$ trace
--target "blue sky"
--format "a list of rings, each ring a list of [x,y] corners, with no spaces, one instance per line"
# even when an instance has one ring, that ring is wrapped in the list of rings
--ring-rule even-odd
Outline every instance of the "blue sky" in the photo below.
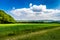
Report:
[[[0,0],[0,9],[1,9],[5,11],[17,20],[60,20],[60,0]]]
[[[28,8],[30,3],[37,5],[38,5],[42,4],[47,6],[47,8],[58,8],[60,5],[60,0],[0,0],[0,9],[9,10],[11,10],[13,7],[18,8]],[[60,8],[59,7],[59,9],[60,9]]]

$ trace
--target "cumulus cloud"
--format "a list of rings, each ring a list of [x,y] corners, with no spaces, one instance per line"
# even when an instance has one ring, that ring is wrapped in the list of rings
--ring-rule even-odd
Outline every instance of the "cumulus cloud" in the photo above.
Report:
[[[31,2],[29,6],[30,6],[31,8],[32,4]]]
[[[46,5],[32,5],[32,4],[31,2],[29,6],[31,7],[27,8],[23,8],[17,9],[13,8],[10,12],[12,14],[13,14],[15,19],[18,20],[60,20],[60,10],[56,9],[48,9],[47,10]]]

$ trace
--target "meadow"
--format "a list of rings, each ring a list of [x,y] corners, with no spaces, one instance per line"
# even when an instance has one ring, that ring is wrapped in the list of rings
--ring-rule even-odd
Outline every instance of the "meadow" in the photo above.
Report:
[[[34,23],[36,24],[32,23],[28,24],[29,23],[24,24],[26,23],[23,23],[19,24],[0,24],[0,40],[60,40],[60,24],[55,24],[57,23],[53,24],[38,24]]]

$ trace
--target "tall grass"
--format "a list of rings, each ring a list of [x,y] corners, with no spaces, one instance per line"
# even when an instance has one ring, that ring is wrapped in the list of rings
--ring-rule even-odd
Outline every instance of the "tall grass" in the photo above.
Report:
[[[58,30],[51,30],[46,33],[42,34],[35,35],[33,36],[20,39],[16,39],[19,40],[60,40],[60,29],[56,29]]]
[[[9,36],[21,35],[26,34],[32,32],[43,30],[52,28],[57,27],[59,27],[60,25],[60,24],[0,24],[0,38],[3,38]]]

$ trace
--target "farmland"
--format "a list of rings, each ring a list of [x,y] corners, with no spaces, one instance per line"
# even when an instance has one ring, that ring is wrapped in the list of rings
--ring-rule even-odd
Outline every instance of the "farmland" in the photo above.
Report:
[[[23,23],[19,24],[0,24],[0,40],[56,40],[60,40],[59,36],[60,38],[60,24],[55,24],[57,23],[53,24],[35,24],[37,23],[33,24],[35,23],[26,24],[28,23],[24,24],[26,23]],[[14,38],[15,38],[16,39],[14,39]]]

